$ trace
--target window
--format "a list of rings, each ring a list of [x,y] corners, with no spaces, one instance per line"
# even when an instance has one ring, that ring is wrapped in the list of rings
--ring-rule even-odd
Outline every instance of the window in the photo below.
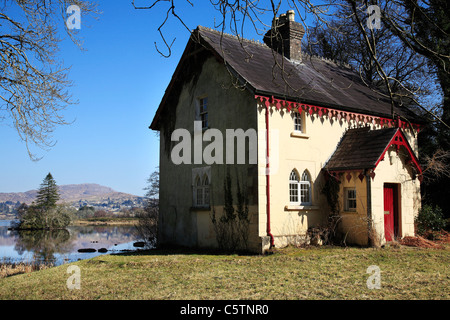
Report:
[[[204,129],[208,128],[208,97],[207,99],[206,97],[199,100],[199,109],[200,119],[202,122],[202,129]]]
[[[203,181],[203,203],[205,206],[209,206],[210,199],[209,198],[209,180],[207,175],[205,175]]]
[[[289,192],[290,202],[293,203],[297,203],[300,201],[298,200],[299,194],[299,189],[298,191],[299,183],[299,179],[296,171],[294,170],[292,170],[289,180]]]
[[[209,206],[210,201],[209,190],[209,179],[207,175],[205,174],[202,180],[199,176],[196,177],[194,187],[194,193],[195,191],[194,198],[194,205],[198,207],[205,207]]]
[[[204,167],[198,167],[192,168],[192,207],[210,207],[210,199],[211,177],[211,166],[206,166]]]
[[[354,188],[346,188],[344,189],[345,195],[345,210],[348,211],[356,211],[356,189]]]
[[[300,109],[298,110],[293,110],[291,113],[291,117],[293,122],[292,127],[293,130],[291,131],[290,136],[292,137],[304,139],[309,139],[309,137],[306,133],[305,118],[305,112]]]
[[[289,195],[290,203],[294,204],[307,205],[311,205],[311,179],[309,174],[307,170],[304,171],[300,180],[297,173],[295,169],[291,171],[289,179]]]
[[[300,200],[301,204],[306,205],[312,204],[311,203],[311,179],[309,174],[307,170],[305,170],[302,175],[302,177],[300,183]]]
[[[303,132],[302,114],[300,112],[296,111],[295,110],[293,114],[294,126],[294,131]]]
[[[196,189],[196,205],[199,206],[203,205],[203,190],[201,181],[199,177],[197,177],[195,185]]]

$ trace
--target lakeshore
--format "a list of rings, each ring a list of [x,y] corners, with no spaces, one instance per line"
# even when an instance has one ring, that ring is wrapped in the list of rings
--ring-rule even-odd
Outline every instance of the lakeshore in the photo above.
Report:
[[[58,265],[89,258],[108,253],[116,253],[125,250],[132,250],[136,248],[132,245],[138,240],[136,235],[134,226],[135,220],[119,218],[121,219],[80,220],[70,224],[67,228],[50,230],[16,230],[11,227],[11,220],[0,220],[0,263],[21,268],[25,265]]]
[[[70,226],[76,226],[95,225],[135,225],[139,222],[137,218],[111,218],[107,217],[109,218],[94,218],[82,219],[76,220],[71,222]]]

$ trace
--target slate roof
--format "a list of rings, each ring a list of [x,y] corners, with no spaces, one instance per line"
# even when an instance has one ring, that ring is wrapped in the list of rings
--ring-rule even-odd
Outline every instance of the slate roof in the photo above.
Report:
[[[176,73],[183,72],[181,66],[189,62],[189,58],[205,49],[222,61],[231,72],[255,95],[273,96],[276,98],[346,111],[388,118],[392,118],[390,101],[365,85],[358,74],[349,68],[338,65],[331,61],[303,54],[302,63],[293,62],[274,51],[263,43],[242,39],[207,28],[200,26],[193,32],[154,118],[150,128],[158,130],[158,118],[169,97],[178,91],[173,88],[180,86],[180,78],[184,76]],[[423,123],[423,120],[412,112],[403,107],[396,107],[395,112],[414,123]]]
[[[325,170],[334,171],[358,169],[371,169],[375,168],[376,164],[391,140],[400,128],[388,128],[376,130],[371,130],[364,126],[363,128],[349,129],[344,135],[335,151],[324,167]]]
[[[234,72],[237,76],[241,78],[255,94],[269,95],[290,100],[348,111],[358,112],[373,115],[391,117],[391,104],[389,100],[365,85],[358,74],[349,67],[340,66],[331,61],[316,57],[305,55],[300,64],[291,61],[274,51],[264,44],[253,41],[245,40],[210,29],[199,26],[197,30],[201,40],[216,52]],[[394,111],[412,121],[420,121],[417,115],[406,109],[398,107]]]

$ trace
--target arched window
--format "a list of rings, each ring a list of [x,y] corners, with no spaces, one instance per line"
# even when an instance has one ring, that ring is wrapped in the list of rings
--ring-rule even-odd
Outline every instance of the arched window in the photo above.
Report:
[[[300,180],[297,170],[293,169],[290,174],[289,179],[289,200],[291,204],[302,205],[311,205],[312,202],[311,197],[311,178],[309,172],[306,170],[303,172]]]
[[[291,203],[299,204],[299,178],[297,173],[295,169],[291,171],[289,179],[289,198]]]
[[[309,172],[305,170],[302,175],[300,183],[300,204],[305,205],[310,205],[311,203],[311,178]]]
[[[196,176],[194,188],[195,188],[195,205],[200,207],[205,206],[209,206],[210,202],[210,185],[208,176],[205,174],[201,180],[199,175]]]
[[[209,206],[210,202],[209,182],[209,181],[208,177],[205,173],[203,181],[203,203],[205,206]]]

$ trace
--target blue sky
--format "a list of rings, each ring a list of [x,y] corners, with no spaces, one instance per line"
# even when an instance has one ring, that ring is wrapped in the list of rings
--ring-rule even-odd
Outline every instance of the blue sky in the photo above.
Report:
[[[155,133],[148,128],[189,38],[189,32],[171,16],[163,31],[169,42],[175,38],[171,57],[165,59],[155,50],[154,41],[163,50],[164,46],[157,29],[165,17],[167,5],[163,3],[150,10],[135,10],[129,1],[99,1],[99,10],[103,12],[96,21],[81,19],[80,35],[84,41],[83,45],[86,51],[80,51],[68,38],[62,42],[60,56],[66,66],[71,66],[69,77],[75,85],[69,91],[80,102],[64,111],[65,120],[75,122],[68,126],[58,126],[52,136],[57,144],[48,151],[33,149],[42,159],[35,163],[29,159],[24,142],[20,141],[15,129],[9,126],[8,117],[0,123],[1,148],[0,165],[0,192],[21,192],[37,188],[47,173],[51,172],[58,185],[85,183],[96,183],[110,187],[118,191],[142,195],[148,177],[159,164],[159,140]],[[193,29],[198,25],[214,27],[214,19],[220,19],[219,13],[205,0],[205,6],[190,7],[186,1],[176,8],[189,28]],[[258,35],[249,34],[245,37],[259,39]],[[147,4],[151,1],[140,1],[136,4]],[[271,20],[268,14],[266,20]]]

